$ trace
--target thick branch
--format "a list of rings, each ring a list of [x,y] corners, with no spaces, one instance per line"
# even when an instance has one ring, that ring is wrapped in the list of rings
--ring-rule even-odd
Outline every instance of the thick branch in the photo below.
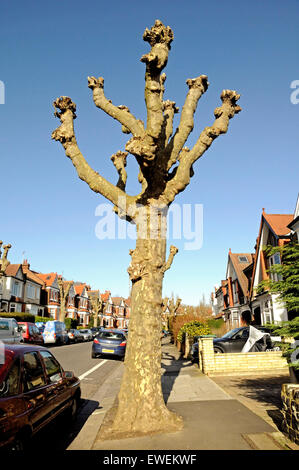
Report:
[[[118,151],[116,154],[112,155],[111,159],[113,163],[116,168],[119,175],[119,179],[117,185],[117,187],[124,191],[125,191],[125,189],[127,178],[127,173],[125,169],[127,163],[126,161],[128,153],[126,152]]]
[[[170,27],[165,27],[161,21],[157,20],[151,30],[146,29],[143,36],[144,41],[148,42],[151,46],[151,51],[147,54],[142,56],[141,61],[146,63],[145,84],[145,99],[147,110],[147,134],[156,139],[159,137],[163,123],[163,119],[162,98],[164,89],[163,86],[163,81],[160,76],[161,72],[166,65],[168,60],[168,54],[170,49],[170,45],[173,39],[173,33]]]
[[[56,111],[55,116],[59,118],[61,122],[61,126],[56,129],[52,134],[52,139],[60,141],[64,148],[66,154],[71,160],[77,171],[79,178],[87,183],[93,191],[102,195],[110,201],[124,213],[128,214],[131,218],[133,216],[135,199],[133,197],[129,197],[125,192],[118,187],[116,187],[91,168],[86,161],[80,151],[75,138],[73,121],[76,116],[75,114],[76,106],[71,100],[70,98],[64,96],[59,98],[53,103]],[[57,111],[58,108],[61,112]]]
[[[170,253],[167,261],[162,268],[162,271],[163,273],[169,269],[170,269],[171,266],[175,255],[177,254],[178,250],[179,249],[172,245],[170,248]]]
[[[221,107],[215,109],[214,114],[216,118],[213,125],[210,127],[206,127],[202,132],[198,140],[191,151],[188,149],[183,149],[179,158],[180,162],[178,168],[173,172],[173,176],[167,184],[164,194],[161,198],[161,202],[168,204],[172,202],[177,194],[185,189],[185,187],[189,184],[192,173],[192,166],[198,158],[200,158],[218,136],[228,131],[229,121],[233,116],[241,111],[241,108],[236,103],[241,96],[234,91],[228,90],[224,90],[221,95],[222,105]]]
[[[127,133],[131,133],[135,136],[139,136],[144,134],[144,130],[143,123],[135,118],[129,111],[129,109],[125,106],[116,106],[111,103],[111,101],[106,98],[104,94],[104,80],[101,76],[97,79],[94,77],[88,77],[88,87],[93,90],[93,99],[96,106],[121,123],[123,127],[123,132]]]
[[[194,114],[196,110],[199,99],[204,94],[208,87],[208,79],[206,75],[202,75],[194,79],[188,79],[186,82],[189,88],[189,90],[182,111],[179,125],[165,152],[165,156],[168,161],[167,169],[170,169],[173,164],[178,160],[178,156],[184,145],[194,126]]]
[[[173,132],[173,124],[174,114],[176,114],[179,112],[179,108],[177,108],[175,102],[167,100],[163,102],[164,120],[164,138],[163,146],[166,147],[171,136]]]

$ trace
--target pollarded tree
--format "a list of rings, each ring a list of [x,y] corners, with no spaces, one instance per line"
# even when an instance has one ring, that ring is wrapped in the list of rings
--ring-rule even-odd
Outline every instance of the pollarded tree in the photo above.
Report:
[[[67,305],[67,301],[69,293],[70,290],[73,284],[73,281],[65,281],[61,278],[59,278],[58,281],[59,288],[60,294],[60,306],[59,321],[64,322],[66,315]]]
[[[142,121],[135,118],[126,106],[116,106],[104,96],[104,78],[88,77],[88,86],[92,90],[95,105],[122,124],[122,131],[132,136],[125,146],[125,152],[119,150],[111,158],[120,177],[114,186],[89,166],[79,149],[75,135],[74,126],[76,106],[69,97],[62,96],[54,102],[55,114],[62,123],[52,134],[53,139],[60,141],[76,169],[79,177],[88,184],[93,191],[102,195],[112,202],[118,215],[135,224],[137,233],[136,248],[130,251],[131,261],[128,271],[132,284],[132,306],[125,362],[125,369],[117,403],[111,411],[101,432],[103,438],[107,438],[175,430],[182,428],[182,419],[168,410],[164,402],[161,385],[161,339],[162,284],[165,273],[170,267],[178,248],[172,246],[166,262],[166,221],[167,209],[178,194],[186,188],[193,173],[193,165],[204,153],[218,136],[227,132],[230,119],[242,109],[236,103],[240,96],[235,91],[224,90],[221,95],[222,104],[214,112],[215,118],[214,123],[203,130],[193,148],[189,149],[184,146],[193,128],[194,116],[198,101],[208,88],[208,79],[206,75],[187,80],[188,91],[177,129],[173,133],[173,118],[178,109],[173,101],[163,101],[165,76],[162,72],[167,63],[173,32],[158,19],[150,30],[146,29],[142,38],[151,45],[151,51],[140,59],[146,65],[145,76],[145,100],[147,112],[146,127]],[[139,166],[140,193],[134,197],[126,193],[126,160],[129,153],[135,157]]]

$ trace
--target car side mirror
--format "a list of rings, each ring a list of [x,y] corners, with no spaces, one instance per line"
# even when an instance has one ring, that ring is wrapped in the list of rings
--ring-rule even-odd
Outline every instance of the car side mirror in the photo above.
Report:
[[[71,371],[65,371],[64,373],[64,377],[67,378],[74,378],[74,373]]]

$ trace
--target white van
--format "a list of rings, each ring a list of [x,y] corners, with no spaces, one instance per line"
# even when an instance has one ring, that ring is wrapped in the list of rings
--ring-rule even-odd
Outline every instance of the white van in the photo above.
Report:
[[[17,322],[14,318],[10,318],[0,317],[0,341],[4,342],[5,343],[23,343],[23,338],[22,334],[21,329]]]
[[[47,344],[67,344],[69,341],[68,333],[67,333],[65,324],[66,323],[55,320],[53,321],[49,321],[45,323],[45,327],[42,334],[43,335],[44,343]]]

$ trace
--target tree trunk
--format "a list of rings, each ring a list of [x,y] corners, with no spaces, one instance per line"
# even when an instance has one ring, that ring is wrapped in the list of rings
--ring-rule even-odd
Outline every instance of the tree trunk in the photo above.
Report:
[[[117,402],[107,415],[100,431],[99,437],[103,439],[113,439],[155,433],[176,431],[183,428],[182,419],[167,409],[163,396],[161,382],[161,341],[162,319],[162,288],[166,251],[166,239],[143,239],[137,238],[136,248],[132,253],[132,261],[129,270],[133,284],[131,296],[132,306],[129,328],[129,333],[126,352],[124,374]]]

